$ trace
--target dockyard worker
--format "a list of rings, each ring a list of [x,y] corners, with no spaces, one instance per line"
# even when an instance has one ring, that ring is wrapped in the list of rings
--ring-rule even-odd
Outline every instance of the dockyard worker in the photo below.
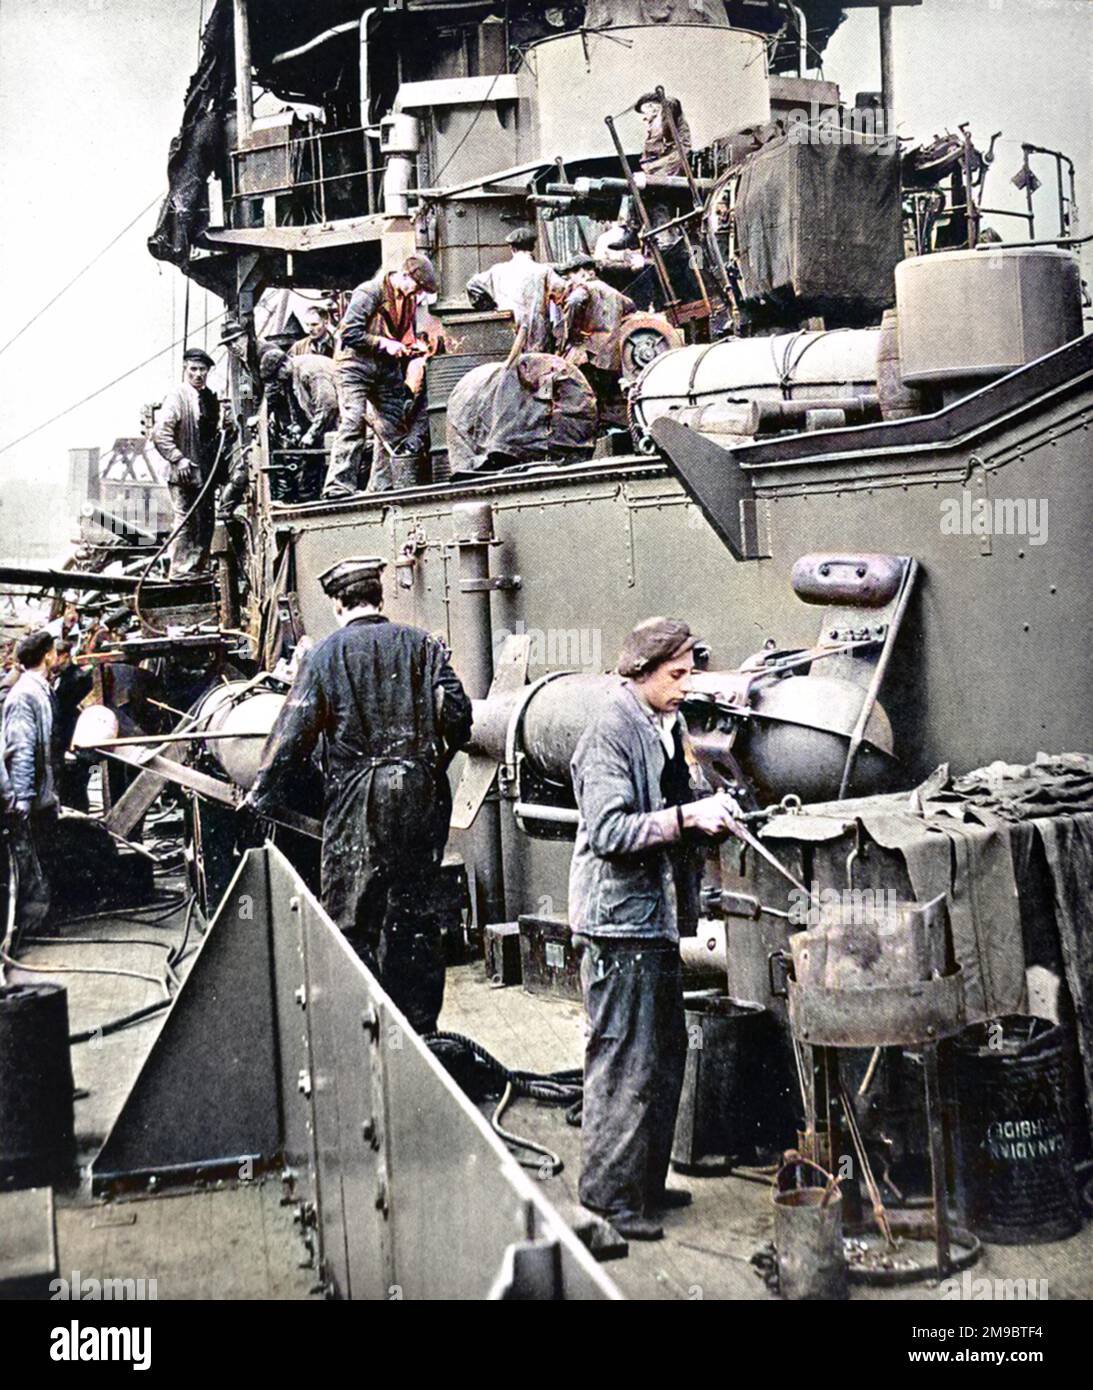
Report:
[[[562,354],[566,360],[581,368],[597,396],[601,422],[623,426],[626,422],[625,405],[619,385],[621,362],[619,329],[626,318],[637,311],[634,301],[599,278],[594,257],[583,255],[575,258],[560,269],[569,282],[562,306],[564,324]]]
[[[335,352],[335,341],[331,319],[330,310],[324,305],[317,305],[308,309],[304,316],[304,325],[306,336],[294,343],[290,351],[291,356],[300,356],[310,354],[316,354],[332,360]]]
[[[207,570],[214,522],[214,499],[211,485],[198,508],[193,507],[215,464],[220,440],[220,404],[217,395],[205,384],[214,360],[204,351],[194,348],[183,353],[183,382],[165,395],[152,436],[155,448],[168,464],[168,487],[175,527],[180,527],[171,549],[169,578],[174,579],[190,578]]]
[[[419,415],[406,407],[405,370],[410,358],[428,352],[428,345],[418,335],[416,321],[418,305],[423,296],[437,293],[438,283],[432,263],[422,255],[408,256],[399,270],[381,274],[357,286],[337,331],[336,376],[340,422],[323,491],[324,498],[345,498],[362,490],[367,479],[366,434],[370,423],[392,461],[392,473],[399,485],[405,473],[412,476],[421,463],[421,436]]]
[[[84,756],[68,757],[81,703],[91,692],[94,682],[93,672],[79,669],[73,661],[73,644],[71,640],[55,639],[55,662],[52,673],[53,725],[52,752],[56,787],[60,803],[85,813],[89,811],[88,786],[91,762]]]
[[[521,352],[554,352],[560,341],[560,314],[557,307],[566,290],[565,282],[551,264],[536,259],[537,231],[532,225],[524,225],[515,229],[504,238],[511,249],[511,256],[474,276],[467,282],[466,291],[472,305],[478,308],[505,310],[513,314]]]
[[[339,629],[317,643],[305,658],[266,745],[258,778],[244,805],[258,813],[291,804],[293,786],[320,739],[325,788],[321,886],[323,906],[411,1023],[422,1034],[434,1030],[443,1000],[444,964],[441,937],[439,872],[452,814],[447,765],[471,735],[471,705],[439,639],[383,616],[382,560],[372,557],[341,560],[318,577],[333,606]]]
[[[16,658],[23,671],[3,704],[2,755],[12,799],[9,815],[11,846],[18,867],[19,885],[17,921],[20,928],[33,932],[49,914],[50,896],[47,865],[58,809],[52,758],[53,710],[49,676],[55,661],[55,638],[43,628],[26,636],[17,645]]]
[[[689,1204],[690,1193],[665,1187],[686,1054],[679,939],[697,928],[700,851],[704,839],[725,833],[734,802],[709,794],[692,755],[680,709],[693,668],[696,639],[683,621],[656,616],[642,623],[627,637],[616,669],[623,679],[582,735],[570,765],[580,815],[569,880],[569,915],[573,931],[582,947],[581,980],[587,1022],[579,1195],[583,1205],[606,1216],[624,1238],[653,1240],[663,1234],[657,1215],[665,1209]]]

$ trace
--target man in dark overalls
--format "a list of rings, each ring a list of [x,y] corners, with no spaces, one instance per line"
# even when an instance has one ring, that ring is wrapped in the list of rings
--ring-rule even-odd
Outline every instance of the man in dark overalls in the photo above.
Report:
[[[689,1192],[665,1188],[687,1050],[678,938],[696,930],[702,840],[726,832],[734,802],[721,796],[698,796],[706,786],[690,749],[680,709],[694,665],[695,640],[685,622],[653,617],[634,629],[625,644],[616,670],[625,678],[580,738],[570,766],[580,816],[569,882],[569,914],[574,934],[583,945],[581,980],[588,1025],[585,1059],[580,1200],[587,1207],[606,1216],[625,1239],[658,1239],[663,1233],[656,1213],[691,1201]]]
[[[291,803],[289,790],[321,737],[325,790],[321,886],[323,906],[419,1033],[434,1031],[443,1000],[444,970],[439,909],[439,872],[452,814],[447,765],[471,735],[471,705],[440,641],[425,632],[383,617],[382,559],[341,560],[319,577],[341,626],[308,652],[267,742],[259,776],[245,803],[257,813]]]

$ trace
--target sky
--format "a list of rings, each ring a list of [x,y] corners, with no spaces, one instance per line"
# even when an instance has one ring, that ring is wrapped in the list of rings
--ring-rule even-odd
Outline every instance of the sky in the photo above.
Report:
[[[0,511],[2,527],[42,528],[67,476],[69,447],[97,445],[105,450],[117,435],[138,434],[141,404],[159,399],[179,375],[179,347],[14,447],[4,447],[168,345],[182,334],[185,282],[175,268],[153,261],[144,246],[157,210],[150,209],[54,307],[38,314],[49,298],[165,189],[167,148],[178,128],[186,85],[196,64],[200,23],[212,0],[0,0],[0,186],[4,191],[4,215],[0,222],[0,344],[33,318],[32,326],[0,356],[0,505],[5,480],[33,480],[42,493],[19,498],[18,516]],[[900,133],[924,139],[967,120],[984,144],[995,129],[1005,132],[988,186],[989,199],[1020,209],[1023,197],[1008,182],[1020,163],[1020,140],[1066,149],[1077,161],[1084,228],[1093,231],[1093,0],[926,0],[921,7],[896,9],[897,108]],[[824,75],[840,83],[844,98],[879,86],[877,19],[873,10],[857,10],[829,44]],[[190,303],[191,342],[207,336],[193,330],[222,306],[195,286]],[[1054,199],[1047,187],[1038,197],[1047,231]]]

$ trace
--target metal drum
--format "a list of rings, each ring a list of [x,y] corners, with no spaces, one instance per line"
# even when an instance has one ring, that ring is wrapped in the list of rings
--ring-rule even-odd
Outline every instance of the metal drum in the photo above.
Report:
[[[66,990],[61,985],[52,984],[0,986],[0,1187],[16,1188],[61,1183],[71,1176],[75,1163],[73,1092]]]
[[[830,405],[841,400],[851,402],[876,392],[881,329],[864,329],[780,334],[764,338],[723,340],[712,344],[684,346],[656,356],[641,375],[631,403],[634,430],[646,433],[658,418],[695,406],[740,402],[821,399]]]
[[[956,1085],[958,1108],[958,1194],[963,1224],[984,1240],[1000,1244],[1023,1244],[1062,1240],[1079,1231],[1082,1221],[1078,1189],[1074,1173],[1071,1136],[1071,1091],[1066,1036],[1062,1028],[1043,1019],[1012,1015],[967,1028],[956,1041]]]
[[[686,999],[687,1053],[683,1085],[671,1157],[673,1168],[684,1172],[725,1171],[736,1162],[752,1160],[759,1145],[764,1106],[761,1059],[769,1040],[768,1017],[760,1004],[711,995]]]
[[[221,737],[206,744],[210,753],[235,786],[249,790],[256,780],[265,746],[265,738],[256,736],[269,734],[284,703],[285,696],[276,692],[262,689],[250,690],[247,682],[231,682],[214,688],[204,699],[197,712],[198,724],[210,733],[241,735],[237,738]]]

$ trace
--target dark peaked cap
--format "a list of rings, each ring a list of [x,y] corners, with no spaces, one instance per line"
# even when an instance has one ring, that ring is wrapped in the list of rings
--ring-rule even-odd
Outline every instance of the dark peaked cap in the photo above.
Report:
[[[352,557],[337,562],[319,575],[318,579],[325,593],[331,598],[336,598],[349,586],[370,577],[379,579],[388,562],[379,557]]]
[[[200,349],[194,348],[190,348],[185,351],[183,355],[183,361],[195,361],[200,363],[210,369],[215,365],[211,356],[207,353]]]

